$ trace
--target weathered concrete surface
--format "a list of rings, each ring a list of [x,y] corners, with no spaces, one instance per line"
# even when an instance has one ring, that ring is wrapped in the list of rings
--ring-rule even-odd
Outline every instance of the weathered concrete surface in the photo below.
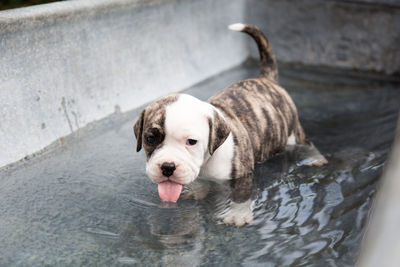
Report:
[[[372,209],[371,219],[368,226],[361,255],[357,266],[362,267],[373,267],[377,266],[394,267],[400,266],[400,241],[399,237],[400,215],[400,209],[399,207],[400,199],[400,121],[399,119],[396,141],[390,159],[388,168],[382,178],[382,183],[376,197],[374,205]]]
[[[381,72],[388,74],[400,73],[400,0],[380,0],[376,1],[370,0],[337,0],[333,1],[311,0],[301,0],[297,1],[283,0],[279,1],[269,0],[248,0],[246,5],[247,9],[246,14],[247,22],[259,25],[267,35],[279,60],[285,62],[300,63],[310,65],[320,65]],[[251,43],[252,55],[256,56],[257,52],[255,46]]]
[[[116,110],[127,111],[162,95],[181,90],[244,61],[247,56],[246,39],[242,35],[228,31],[226,25],[243,20],[244,1],[214,0],[191,1],[167,0],[163,1],[127,0],[82,0],[61,2],[0,12],[0,167],[20,159],[45,147],[60,137],[67,135],[90,122],[105,117]]]
[[[286,62],[370,70],[391,74],[400,73],[400,0],[302,0],[296,1],[248,0],[228,1],[198,0],[192,1],[170,0],[81,0],[54,3],[0,12],[0,167],[20,159],[45,147],[54,141],[95,120],[103,118],[116,110],[126,111],[162,95],[181,90],[244,61],[249,53],[257,59],[254,42],[243,35],[227,31],[226,26],[231,23],[242,22],[257,24],[264,30],[271,41],[279,61]]]

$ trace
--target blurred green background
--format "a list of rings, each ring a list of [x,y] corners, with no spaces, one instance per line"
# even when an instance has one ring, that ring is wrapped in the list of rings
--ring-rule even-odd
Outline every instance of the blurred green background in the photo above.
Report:
[[[10,9],[15,8],[27,6],[31,5],[35,5],[45,3],[56,2],[61,0],[0,0],[0,10]]]

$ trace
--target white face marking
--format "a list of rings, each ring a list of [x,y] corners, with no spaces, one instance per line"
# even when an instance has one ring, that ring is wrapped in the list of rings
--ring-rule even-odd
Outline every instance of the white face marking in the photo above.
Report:
[[[208,118],[212,118],[214,108],[209,104],[191,96],[182,94],[177,101],[171,104],[166,107],[165,121],[164,125],[165,129],[165,138],[161,147],[154,151],[146,166],[146,171],[148,175],[154,182],[159,183],[168,179],[163,175],[160,167],[165,162],[175,164],[176,169],[169,178],[172,181],[183,184],[187,184],[191,182],[198,176],[201,167],[208,154],[209,157],[208,149],[209,127]],[[195,145],[188,145],[187,142],[188,139],[198,140]]]

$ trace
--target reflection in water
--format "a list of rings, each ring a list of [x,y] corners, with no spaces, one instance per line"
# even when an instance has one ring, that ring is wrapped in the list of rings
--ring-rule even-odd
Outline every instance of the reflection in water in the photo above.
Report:
[[[160,205],[156,186],[145,175],[143,154],[136,154],[132,126],[140,110],[128,114],[131,121],[123,123],[114,118],[87,132],[83,131],[77,136],[66,140],[67,145],[6,171],[0,171],[0,266],[7,266],[177,266],[354,266],[369,208],[393,138],[400,104],[400,85],[361,77],[351,77],[346,74],[324,73],[314,70],[281,68],[281,82],[290,92],[297,105],[302,123],[309,137],[330,162],[322,167],[308,167],[303,164],[303,151],[297,150],[281,154],[256,167],[253,184],[247,179],[224,184],[206,183],[207,194],[195,194],[190,197],[202,200],[180,199],[174,207]],[[258,68],[241,66],[194,87],[187,92],[204,99],[227,85],[241,78],[254,77],[258,72]],[[226,222],[235,224],[252,220],[252,224],[241,227],[226,226]]]
[[[173,203],[162,203],[158,206],[148,210],[146,217],[145,223],[140,225],[134,224],[128,224],[126,228],[122,231],[119,247],[128,247],[129,252],[132,248],[134,243],[145,244],[156,256],[154,256],[158,263],[164,266],[186,266],[189,262],[191,266],[199,266],[202,261],[202,253],[204,242],[204,222],[199,212],[199,207],[192,202],[188,202],[181,205]],[[135,260],[134,264],[138,263]]]
[[[257,166],[254,179],[255,184],[249,188],[246,194],[242,191],[243,196],[240,201],[234,200],[236,188],[228,182],[220,184],[205,180],[203,187],[210,191],[203,200],[181,200],[172,206],[161,205],[148,210],[146,221],[138,232],[136,224],[131,224],[123,235],[130,238],[139,238],[141,244],[145,244],[151,248],[154,259],[166,266],[196,266],[204,264],[218,265],[239,262],[247,266],[319,265],[327,262],[333,266],[351,265],[358,252],[358,246],[370,203],[380,171],[375,166],[382,166],[383,157],[361,149],[347,149],[328,156],[329,165],[320,167],[308,167],[300,164],[302,152],[296,150],[280,154],[261,165]],[[242,224],[243,218],[251,218],[251,225],[243,228],[228,227],[224,224]],[[197,185],[196,190],[203,189]],[[128,242],[123,238],[122,243]]]
[[[201,262],[201,251],[203,247],[203,243],[204,231],[201,224],[201,218],[198,209],[194,206],[189,207],[175,208],[163,208],[155,210],[149,216],[150,231],[153,236],[156,236],[158,241],[163,244],[164,248],[162,258],[161,258],[163,265],[172,266],[183,266],[190,262],[192,266],[198,266]]]
[[[253,222],[252,203],[252,199],[251,199],[253,188],[253,184],[254,178],[252,173],[246,177],[228,181],[213,182],[200,177],[190,184],[185,186],[182,196],[183,199],[189,199],[202,200],[207,198],[211,200],[215,207],[214,215],[228,225],[234,225],[239,227]]]

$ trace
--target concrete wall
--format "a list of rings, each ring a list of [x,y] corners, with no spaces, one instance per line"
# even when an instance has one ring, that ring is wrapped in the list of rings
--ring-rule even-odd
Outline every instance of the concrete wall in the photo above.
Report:
[[[248,55],[244,36],[227,30],[228,24],[244,20],[244,1],[214,0],[193,1],[171,0],[158,1],[140,0],[81,0],[61,2],[0,12],[0,167],[20,159],[45,147],[60,137],[67,135],[90,122],[103,118],[116,110],[127,111],[165,94],[181,90],[244,61]]]
[[[70,133],[92,121],[100,119],[117,110],[125,111],[134,108],[159,96],[184,89],[206,78],[243,62],[249,53],[257,57],[254,42],[246,36],[228,31],[226,27],[229,23],[242,22],[257,24],[264,30],[271,41],[279,61],[312,65],[320,65],[378,71],[389,74],[400,74],[400,0],[279,0],[217,0],[80,0],[60,2],[0,12],[0,167],[20,159],[45,147],[57,139]]]
[[[288,0],[248,0],[246,14],[247,22],[259,25],[267,35],[279,60],[285,62],[298,63],[310,65],[321,65],[380,72],[388,74],[400,74],[400,0],[298,0],[294,1]],[[255,46],[251,45],[252,55],[257,56]]]

